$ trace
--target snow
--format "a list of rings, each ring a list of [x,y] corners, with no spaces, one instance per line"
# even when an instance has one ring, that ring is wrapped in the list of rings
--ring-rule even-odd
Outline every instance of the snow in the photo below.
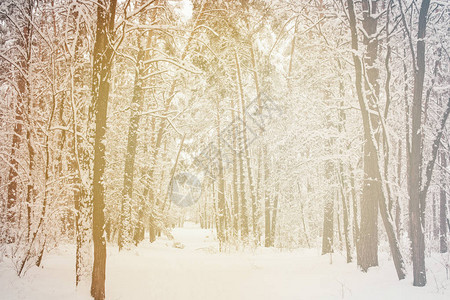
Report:
[[[357,270],[355,263],[346,264],[343,256],[337,253],[332,256],[333,264],[330,264],[330,256],[321,256],[317,249],[280,250],[272,248],[219,253],[215,233],[210,230],[205,230],[192,223],[186,223],[184,228],[176,228],[173,232],[175,242],[162,237],[152,244],[144,242],[136,249],[120,252],[112,245],[108,246],[106,293],[108,299],[213,299],[217,300],[240,299],[379,299],[396,299],[420,300],[429,299],[450,299],[450,282],[446,277],[446,270],[436,257],[428,258],[428,285],[423,288],[412,287],[410,275],[406,280],[398,281],[392,262],[386,257],[380,257],[380,267],[370,269],[366,274]],[[23,278],[17,277],[12,266],[7,259],[0,263],[0,299],[91,299],[89,295],[89,279],[76,289],[74,285],[74,245],[64,245],[54,250],[44,258],[43,268],[31,268]]]

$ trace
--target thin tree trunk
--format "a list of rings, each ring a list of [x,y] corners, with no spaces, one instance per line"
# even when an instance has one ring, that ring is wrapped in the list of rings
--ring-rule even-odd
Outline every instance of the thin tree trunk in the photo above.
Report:
[[[395,209],[395,223],[397,240],[400,240],[401,236],[401,217],[400,196],[400,192],[399,194],[396,198]],[[398,156],[397,177],[397,181],[398,189],[400,190],[401,185],[401,181],[402,161],[402,142],[400,139],[398,142]]]
[[[333,230],[334,224],[333,226],[334,214],[334,201],[331,199],[327,199],[325,200],[324,209],[323,226],[322,247],[322,255],[328,254],[329,253],[333,253],[333,237],[334,233]]]
[[[270,199],[270,195],[269,190],[266,185],[264,196],[265,194],[265,247],[270,247],[272,246],[271,235],[271,216],[270,212],[271,210]],[[268,182],[269,178],[269,168],[267,162],[267,154],[265,151],[265,179],[264,179],[266,183]]]
[[[242,132],[241,130],[242,138],[242,144],[245,158],[247,167],[247,177],[249,184],[250,194],[251,198],[252,216],[252,224],[254,238],[256,235],[257,228],[256,219],[256,199],[255,190],[251,168],[251,164],[248,146],[247,129],[246,116],[245,103],[243,89],[242,77],[239,58],[237,53],[235,50],[235,60],[237,72],[238,85],[239,89],[240,101],[242,120]]]
[[[243,153],[245,150],[245,141],[244,135],[246,131],[245,124],[240,122],[236,123],[238,145],[237,149],[238,153],[239,163],[239,171],[241,202],[241,212],[240,216],[241,222],[241,238],[245,241],[247,241],[249,234],[249,228],[247,212],[247,202],[245,193],[244,170],[244,164]],[[235,51],[235,60],[237,71],[237,81],[239,96],[241,99],[241,103],[239,111],[240,111],[242,115],[244,114],[243,109],[243,94],[239,64],[237,54]],[[239,105],[237,102],[237,108]]]
[[[344,173],[344,169],[342,161],[339,161],[339,168],[337,176],[339,180],[341,201],[342,201],[343,219],[344,227],[343,229],[344,233],[346,253],[347,259],[347,263],[350,263],[352,260],[350,238],[349,233],[350,235],[349,211],[347,198],[347,194],[345,190]],[[338,119],[339,121],[338,126],[338,130],[340,134],[345,131],[344,124],[346,120],[346,116],[345,112],[343,108],[344,104],[343,101],[340,101],[339,108]],[[345,97],[344,83],[341,79],[339,83],[340,96],[343,98]],[[339,152],[340,156],[342,156],[342,150],[340,147]],[[341,65],[338,59],[338,66],[341,70]]]
[[[440,193],[440,205],[439,216],[440,224],[439,228],[440,230],[439,234],[440,246],[440,253],[445,253],[448,251],[447,238],[447,228],[446,224],[447,218],[447,207],[446,188],[447,184],[446,183],[446,175],[445,171],[442,173],[443,179],[441,182]],[[446,171],[447,165],[447,157],[445,157],[449,154],[442,150],[441,155],[441,163],[442,169]]]
[[[335,212],[337,224],[336,229],[338,235],[339,243],[339,250],[342,250],[343,241],[342,237],[341,224],[340,203],[339,191],[336,191],[336,210]]]
[[[221,147],[220,121],[220,104],[217,100],[217,131],[218,153],[218,167],[219,171],[218,199],[217,205],[218,209],[218,221],[217,232],[220,245],[220,250],[224,249],[223,248],[223,243],[225,242],[226,238],[225,232],[226,228],[225,203],[225,184],[223,166]]]
[[[237,152],[237,134],[234,126],[232,127],[233,149],[232,153],[233,157],[233,175],[232,179],[233,201],[233,220],[234,236],[238,238],[239,226],[239,203],[240,203],[239,199],[238,188],[239,184],[238,179],[238,172],[237,168],[238,164],[238,160],[236,152]],[[235,124],[237,126],[235,114],[235,106],[234,101],[232,96],[231,99],[231,108],[232,124]]]
[[[350,248],[349,225],[348,209],[346,197],[344,189],[344,183],[342,177],[343,176],[339,176],[340,188],[341,197],[343,213],[344,230],[344,234],[347,259],[347,263],[348,263],[352,262],[351,247]],[[340,174],[344,173],[343,172],[343,168],[341,163],[340,165]]]
[[[359,253],[359,236],[360,232],[359,231],[358,212],[357,199],[355,185],[355,175],[354,175],[352,167],[351,166],[349,171],[350,175],[350,179],[352,202],[353,224],[353,237],[354,243],[356,250],[357,256],[357,260],[360,260],[358,259]]]
[[[79,120],[76,101],[76,91],[81,89],[83,82],[81,81],[83,68],[81,62],[83,54],[81,50],[86,33],[86,25],[83,21],[79,23],[79,13],[75,9],[73,13],[73,18],[75,25],[74,34],[76,37],[75,44],[74,57],[70,69],[70,97],[72,116],[72,124],[73,136],[71,148],[70,167],[72,174],[72,184],[75,213],[76,256],[75,267],[75,282],[77,287],[87,269],[89,258],[87,247],[89,244],[89,230],[90,226],[89,222],[91,205],[90,204],[90,192],[82,181],[82,169],[88,174],[90,174],[91,158],[87,155],[88,149],[81,147],[82,142],[79,133],[79,127],[82,120]],[[80,157],[82,158],[80,163]]]
[[[304,207],[303,203],[304,202],[300,203],[300,209],[302,222],[303,230],[306,240],[308,247],[308,248],[312,248],[311,247],[308,234],[307,231],[305,220],[304,211]]]
[[[270,230],[271,228],[270,238],[271,246],[275,246],[276,226],[278,210],[278,195],[275,195],[274,200],[272,211],[271,226]]]

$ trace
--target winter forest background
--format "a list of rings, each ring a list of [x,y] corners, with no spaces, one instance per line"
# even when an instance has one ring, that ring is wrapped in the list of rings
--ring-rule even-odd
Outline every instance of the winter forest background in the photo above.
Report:
[[[275,299],[341,299],[367,299],[382,296],[386,299],[444,299],[450,295],[449,214],[450,85],[449,76],[450,2],[438,0],[229,0],[0,0],[0,299],[89,299],[180,299],[177,291],[193,292],[185,280],[205,280],[219,272],[218,280],[191,296],[184,294],[182,299],[222,299]],[[255,285],[244,297],[236,282],[248,271],[240,284]],[[62,280],[59,286],[50,280]]]

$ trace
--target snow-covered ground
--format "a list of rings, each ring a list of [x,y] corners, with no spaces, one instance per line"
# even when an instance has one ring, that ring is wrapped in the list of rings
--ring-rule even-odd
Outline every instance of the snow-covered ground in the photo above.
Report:
[[[255,251],[247,251],[224,253],[217,253],[217,244],[211,231],[203,230],[192,224],[186,224],[186,228],[176,228],[173,233],[176,241],[186,246],[182,249],[173,247],[173,242],[163,238],[152,244],[145,242],[136,249],[119,253],[116,247],[108,247],[106,294],[108,299],[156,299],[160,300],[171,299],[194,300],[267,299],[380,299],[384,300],[393,299],[421,300],[428,299],[450,299],[450,282],[447,278],[445,267],[440,263],[439,257],[428,259],[428,285],[423,288],[416,288],[411,285],[411,276],[400,282],[396,278],[396,274],[392,263],[386,259],[381,259],[380,267],[373,268],[366,274],[359,272],[354,263],[346,265],[344,257],[339,254],[333,255],[331,266],[329,256],[322,256],[315,250],[280,251],[275,249],[260,248]],[[75,289],[74,284],[74,248],[68,246],[58,248],[46,256],[43,268],[30,269],[24,278],[17,278],[11,264],[6,260],[0,264],[0,299],[65,299],[89,299],[89,282]]]

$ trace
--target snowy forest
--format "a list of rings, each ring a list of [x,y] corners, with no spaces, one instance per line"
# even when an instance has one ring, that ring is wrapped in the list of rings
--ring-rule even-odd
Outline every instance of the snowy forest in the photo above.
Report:
[[[450,299],[449,206],[450,194],[450,1],[441,0],[0,0],[0,299],[432,299]]]

